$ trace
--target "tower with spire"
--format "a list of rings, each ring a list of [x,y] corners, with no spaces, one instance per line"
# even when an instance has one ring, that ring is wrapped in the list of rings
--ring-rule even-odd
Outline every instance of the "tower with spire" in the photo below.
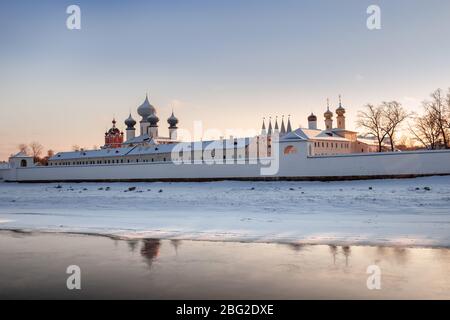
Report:
[[[137,111],[138,113],[142,118],[140,121],[140,134],[143,135],[148,133],[148,129],[150,125],[148,121],[149,116],[157,112],[154,106],[150,104],[148,98],[148,94],[146,94],[146,97],[143,103],[138,107]]]
[[[336,116],[337,122],[337,128],[345,130],[346,129],[345,122],[345,108],[342,107],[341,95],[339,95],[339,105],[337,109],[336,110],[337,118]]]
[[[280,133],[278,123],[278,117],[276,116],[275,124],[274,129],[274,134],[278,134]]]
[[[317,119],[316,114],[315,116],[312,112],[308,117],[308,129],[315,129],[313,130],[317,129]]]
[[[282,136],[286,134],[286,130],[284,122],[284,115],[282,115],[282,120],[281,124],[280,135],[282,135]]]
[[[105,133],[105,147],[108,148],[119,148],[122,146],[123,140],[123,132],[120,131],[116,126],[116,121],[113,117],[112,123],[112,127]]]
[[[269,117],[269,118],[268,132],[267,133],[269,136],[273,134],[272,124],[271,121],[271,117]]]
[[[132,118],[131,112],[130,112],[129,116],[124,122],[126,126],[126,140],[129,140],[134,138],[135,136],[135,130],[134,126],[136,125],[136,121]]]
[[[333,126],[333,121],[332,116],[333,118],[333,113],[330,111],[329,106],[329,99],[327,99],[327,110],[324,114],[325,122],[325,126],[326,130],[332,130]]]
[[[152,139],[157,139],[158,137],[158,125],[159,119],[156,114],[156,112],[155,112],[151,114],[147,119],[149,123],[148,134]]]
[[[290,119],[290,115],[288,115],[288,117],[287,130],[286,128],[287,133],[293,132],[292,131],[292,129]]]
[[[261,131],[261,135],[267,135],[267,132],[265,124],[265,119],[263,116],[263,119]]]
[[[178,120],[174,115],[173,109],[172,108],[172,113],[170,117],[167,120],[167,121],[169,125],[169,138],[172,140],[177,140],[177,132],[178,126],[177,128]]]

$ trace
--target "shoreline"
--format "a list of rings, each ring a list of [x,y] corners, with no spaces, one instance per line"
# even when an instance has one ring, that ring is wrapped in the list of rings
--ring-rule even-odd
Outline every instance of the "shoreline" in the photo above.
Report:
[[[11,233],[31,235],[45,235],[49,234],[60,235],[76,235],[94,237],[102,237],[114,240],[132,241],[137,240],[184,241],[200,242],[223,243],[257,244],[291,245],[308,246],[325,246],[356,247],[388,248],[409,249],[450,249],[450,245],[408,245],[396,243],[352,242],[348,241],[322,242],[311,242],[298,240],[296,241],[265,241],[222,239],[197,239],[177,237],[148,237],[150,236],[134,237],[125,235],[104,233],[88,232],[66,231],[38,230],[14,228],[0,228],[0,233],[11,232]]]

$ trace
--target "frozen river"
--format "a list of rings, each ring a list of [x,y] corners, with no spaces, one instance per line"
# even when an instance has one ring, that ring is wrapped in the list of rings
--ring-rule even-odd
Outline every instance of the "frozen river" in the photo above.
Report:
[[[75,232],[121,236],[128,239],[141,238],[298,243],[307,244],[433,246],[450,247],[450,176],[439,176],[413,179],[324,182],[243,182],[230,181],[203,183],[89,183],[33,184],[0,183],[0,229],[19,229],[35,231]]]

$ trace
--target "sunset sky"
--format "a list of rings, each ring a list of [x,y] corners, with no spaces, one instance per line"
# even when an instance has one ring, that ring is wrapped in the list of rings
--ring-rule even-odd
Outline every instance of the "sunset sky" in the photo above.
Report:
[[[420,104],[434,89],[450,87],[450,0],[426,0],[366,1],[362,0],[260,1],[171,0],[173,1],[1,1],[0,9],[0,160],[4,160],[17,149],[18,144],[38,141],[48,149],[63,151],[77,145],[88,148],[102,145],[104,133],[115,116],[121,129],[129,111],[137,121],[136,109],[148,92],[151,103],[158,109],[161,133],[167,135],[167,119],[173,106],[180,127],[190,129],[194,120],[203,120],[203,127],[224,130],[228,128],[259,129],[262,117],[291,115],[294,127],[307,124],[306,117],[311,111],[319,116],[319,126],[323,127],[323,114],[328,96],[335,110],[340,93],[347,111],[348,127],[353,130],[357,112],[364,104],[396,99],[410,110],[420,110]],[[81,30],[67,30],[66,25],[66,7],[75,3],[81,7]],[[374,3],[381,7],[381,30],[370,30],[366,28],[367,7]]]

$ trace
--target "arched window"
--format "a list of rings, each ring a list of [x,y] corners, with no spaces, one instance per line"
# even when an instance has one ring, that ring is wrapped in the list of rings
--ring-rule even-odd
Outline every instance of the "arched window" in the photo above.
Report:
[[[286,147],[285,146],[284,153],[285,155],[292,154],[294,154],[298,152],[296,148],[294,146],[290,145]]]
[[[27,167],[27,161],[24,159],[22,159],[20,163],[20,167]]]

